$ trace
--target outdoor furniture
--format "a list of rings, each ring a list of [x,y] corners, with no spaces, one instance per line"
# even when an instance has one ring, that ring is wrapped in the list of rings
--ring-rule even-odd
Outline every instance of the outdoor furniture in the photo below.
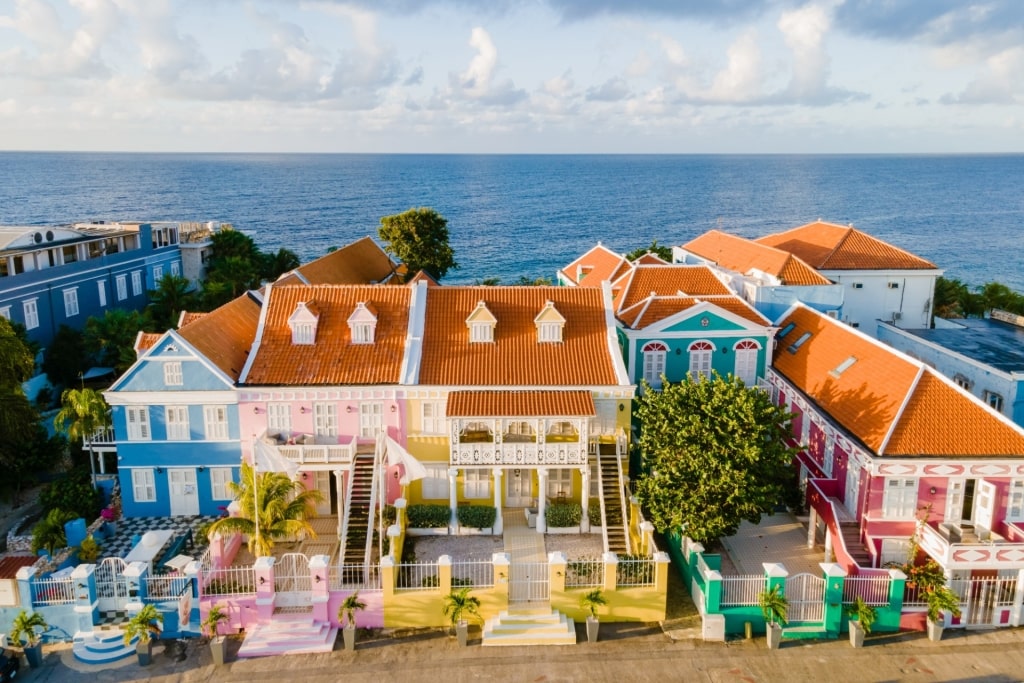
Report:
[[[163,547],[173,536],[176,531],[169,529],[163,529],[159,530],[151,530],[142,535],[139,541],[124,558],[125,563],[142,562],[148,564],[151,572],[154,559]]]

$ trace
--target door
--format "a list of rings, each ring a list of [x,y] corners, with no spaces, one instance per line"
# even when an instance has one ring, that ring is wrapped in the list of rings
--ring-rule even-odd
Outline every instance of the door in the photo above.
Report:
[[[979,481],[978,483],[975,503],[974,520],[976,527],[991,532],[993,523],[996,494],[995,486],[991,483],[986,481]]]
[[[196,479],[196,471],[192,468],[167,468],[170,494],[170,516],[193,516],[199,514],[199,500]]]
[[[524,469],[506,470],[506,494],[505,505],[509,507],[528,507],[532,502],[532,470]]]
[[[860,471],[859,463],[853,460],[847,456],[846,460],[847,466],[845,487],[844,506],[851,516],[855,519],[859,519],[857,510],[858,502]]]
[[[319,516],[329,516],[333,514],[332,501],[332,482],[333,476],[330,471],[313,471],[314,479],[314,488],[321,494],[322,498],[316,505],[316,514]]]

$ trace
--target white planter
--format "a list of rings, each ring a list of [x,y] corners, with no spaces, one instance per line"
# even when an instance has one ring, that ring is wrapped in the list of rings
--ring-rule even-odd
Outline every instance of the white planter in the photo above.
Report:
[[[554,527],[548,526],[545,533],[552,534],[581,534],[581,529],[580,524],[572,527]]]
[[[458,535],[472,536],[477,535],[493,535],[493,528],[491,527],[481,529],[477,528],[458,526]]]
[[[929,640],[936,642],[940,641],[943,635],[944,625],[940,622],[933,621],[930,619],[926,619],[927,625],[927,632]]]
[[[864,630],[857,621],[849,621],[849,632],[851,645],[855,648],[863,647],[865,639],[865,632]]]
[[[599,633],[599,621],[596,617],[588,616],[586,620],[586,629],[588,641],[590,643],[594,643],[598,641]]]
[[[448,527],[441,527],[437,528],[407,528],[406,533],[409,536],[440,536],[449,535],[449,531]]]
[[[766,631],[766,639],[768,648],[772,650],[778,649],[781,645],[782,635],[782,626],[777,623],[768,623]]]

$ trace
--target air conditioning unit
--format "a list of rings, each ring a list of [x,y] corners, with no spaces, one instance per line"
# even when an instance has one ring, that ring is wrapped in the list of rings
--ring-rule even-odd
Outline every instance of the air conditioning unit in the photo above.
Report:
[[[889,289],[899,289],[900,286],[898,282],[889,282],[887,285]]]
[[[863,283],[859,282],[856,282],[852,283],[852,288],[857,289],[862,289],[863,287]]]
[[[839,312],[836,310],[830,310],[826,312],[827,316],[833,319],[838,319],[839,317]]]
[[[892,320],[894,321],[898,321],[902,319],[902,313],[899,311],[894,311],[892,314]]]

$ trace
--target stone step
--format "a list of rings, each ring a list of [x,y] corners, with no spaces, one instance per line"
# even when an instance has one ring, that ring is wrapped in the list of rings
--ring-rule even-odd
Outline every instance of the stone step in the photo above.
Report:
[[[503,612],[496,617],[487,621],[482,634],[481,646],[562,645],[576,645],[575,623],[563,614],[549,609],[541,613]]]
[[[301,624],[295,621],[279,620],[275,617],[275,621],[269,624],[257,624],[250,629],[238,653],[239,658],[244,658],[286,654],[303,654],[333,651],[338,630],[326,624]],[[308,627],[315,626],[315,630]]]
[[[90,632],[79,632],[74,635],[72,648],[75,659],[88,664],[102,664],[111,663],[135,655],[137,639],[133,639],[128,645],[124,644],[122,631],[92,631]]]

